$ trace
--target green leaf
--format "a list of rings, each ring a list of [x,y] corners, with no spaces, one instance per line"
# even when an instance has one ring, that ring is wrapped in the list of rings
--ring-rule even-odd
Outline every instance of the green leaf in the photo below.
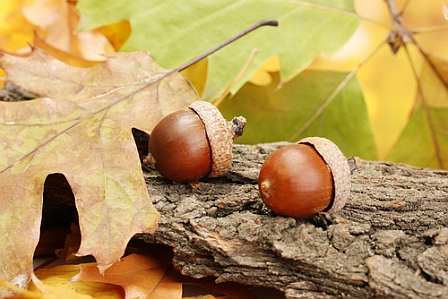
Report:
[[[285,140],[294,141],[306,136],[321,136],[329,138],[339,145],[346,155],[356,155],[370,159],[376,158],[376,151],[362,92],[353,72],[347,73],[316,71],[307,70],[278,89],[276,81],[265,87],[257,87],[251,84],[247,84],[232,98],[227,98],[220,107],[227,118],[239,114],[244,116],[249,120],[244,135],[238,140],[243,143],[249,143],[268,142]]]
[[[419,166],[426,167],[448,169],[448,62],[442,60],[434,56],[426,56],[425,60],[418,77],[416,72],[414,75],[418,84],[418,89],[416,97],[416,104],[408,122],[396,144],[387,158],[393,161],[403,162]],[[416,69],[416,62],[410,59],[411,65]]]
[[[358,18],[354,10],[352,0],[295,0],[291,1],[267,0],[247,0],[243,1],[227,0],[199,1],[151,0],[128,1],[124,0],[80,0],[77,5],[81,13],[81,29],[85,30],[126,19],[130,21],[132,28],[132,33],[123,50],[148,50],[158,63],[165,67],[171,68],[181,64],[229,38],[260,19],[277,19],[281,25],[277,28],[262,28],[211,56],[209,60],[208,79],[205,94],[206,98],[216,98],[228,87],[234,93],[243,85],[268,58],[278,54],[280,61],[281,81],[288,81],[307,67],[317,54],[334,52],[351,36],[358,24]],[[252,59],[237,82],[233,82],[250,56]]]
[[[432,108],[420,106],[413,114],[396,145],[388,157],[388,160],[408,163],[416,166],[436,168],[448,168],[448,108]]]

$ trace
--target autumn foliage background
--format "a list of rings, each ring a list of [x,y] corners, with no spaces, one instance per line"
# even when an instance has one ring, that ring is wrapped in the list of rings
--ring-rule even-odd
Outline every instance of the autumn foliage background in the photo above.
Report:
[[[248,118],[248,127],[239,142],[251,144],[278,141],[295,141],[306,136],[325,136],[338,144],[347,156],[356,155],[366,159],[395,161],[422,167],[448,168],[448,5],[445,0],[349,1],[242,1],[216,0],[204,7],[197,1],[165,1],[87,0],[75,1],[53,0],[0,1],[0,48],[3,52],[26,55],[34,48],[43,50],[51,56],[73,66],[87,68],[100,64],[116,52],[148,51],[159,65],[168,69],[174,68],[225,40],[259,19],[278,19],[280,26],[276,28],[263,28],[181,72],[193,85],[200,96],[218,106],[225,116],[230,117],[240,113]],[[169,292],[179,292],[179,286],[171,284],[177,279],[170,276],[166,279],[167,268],[152,261],[138,261],[148,267],[137,270],[152,272],[153,284],[158,285],[163,280]],[[59,269],[59,288],[76,270],[67,267]],[[121,290],[100,290],[110,296],[121,296]],[[40,279],[51,278],[54,273],[41,273]],[[60,290],[48,291],[56,297]]]

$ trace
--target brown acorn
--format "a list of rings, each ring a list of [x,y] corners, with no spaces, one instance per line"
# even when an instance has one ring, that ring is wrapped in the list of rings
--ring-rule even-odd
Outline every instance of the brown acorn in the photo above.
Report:
[[[194,101],[187,110],[174,112],[164,117],[155,127],[151,133],[149,141],[149,154],[143,162],[153,166],[165,177],[177,182],[195,182],[204,177],[209,176],[214,177],[223,175],[230,170],[232,163],[232,155],[233,139],[241,135],[246,122],[244,117],[237,117],[228,122],[214,105],[204,101]]]
[[[296,144],[291,144],[276,150],[265,161],[260,171],[258,182],[261,196],[266,205],[279,215],[301,218],[306,218],[322,211],[332,213],[341,210],[350,194],[350,170],[347,160],[337,146],[328,139],[317,137],[310,137],[301,140]]]

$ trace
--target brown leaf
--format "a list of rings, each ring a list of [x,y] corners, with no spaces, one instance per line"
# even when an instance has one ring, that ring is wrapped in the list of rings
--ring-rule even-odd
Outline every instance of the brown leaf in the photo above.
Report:
[[[80,267],[79,265],[60,265],[47,268],[40,268],[35,271],[35,275],[33,275],[33,282],[28,289],[33,293],[34,297],[26,296],[20,296],[19,298],[24,299],[33,298],[58,299],[62,298],[67,299],[84,299],[88,298],[107,299],[116,299],[123,298],[124,292],[119,286],[109,284],[94,282],[76,282],[72,281],[73,276],[79,273]]]
[[[91,31],[87,32],[79,32],[77,28],[79,21],[79,16],[74,3],[70,1],[62,0],[34,0],[25,4],[22,9],[23,14],[29,22],[35,26],[35,31],[40,38],[48,45],[49,50],[54,49],[53,51],[49,52],[52,56],[55,52],[67,53],[67,57],[72,57],[69,61],[74,57],[81,61],[105,61],[106,55],[110,55],[115,51],[107,38],[98,32]]]
[[[130,238],[136,233],[154,231],[159,216],[149,199],[131,129],[135,128],[149,132],[162,116],[184,107],[196,98],[194,91],[181,76],[162,69],[145,53],[120,53],[111,57],[105,62],[90,68],[78,68],[67,65],[37,50],[27,57],[18,57],[4,54],[0,59],[0,64],[7,72],[8,80],[21,87],[42,97],[34,100],[22,102],[0,102],[0,205],[1,209],[0,220],[0,279],[6,279],[22,286],[26,284],[32,271],[32,256],[38,240],[42,205],[43,184],[48,174],[61,172],[67,179],[75,196],[82,238],[78,255],[94,255],[100,267],[105,268],[120,259]]]
[[[125,291],[125,298],[139,298],[162,299],[180,299],[182,296],[182,283],[174,281],[174,278],[166,274],[167,269],[166,264],[161,263],[141,255],[131,254],[109,268],[105,272],[102,276],[95,264],[82,264],[80,273],[74,278],[75,282],[79,280],[83,281],[107,283],[121,286]]]

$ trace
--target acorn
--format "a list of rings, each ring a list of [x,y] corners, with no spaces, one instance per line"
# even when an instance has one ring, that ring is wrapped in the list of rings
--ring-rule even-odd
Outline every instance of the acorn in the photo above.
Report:
[[[242,135],[246,120],[243,116],[235,117],[230,122],[226,121],[218,109],[213,105],[204,101],[194,101],[187,110],[177,111],[166,116],[155,126],[150,135],[149,144],[149,154],[144,160],[145,164],[157,169],[162,176],[176,182],[196,182],[201,178],[208,176],[213,177],[221,176],[231,170],[233,139]]]
[[[351,185],[349,164],[340,149],[330,140],[319,137],[309,137],[301,140],[296,144],[291,144],[278,149],[269,155],[261,168],[258,180],[259,190],[264,202],[275,214],[297,218],[307,218],[320,212],[333,213],[340,211],[343,207],[350,194]]]

